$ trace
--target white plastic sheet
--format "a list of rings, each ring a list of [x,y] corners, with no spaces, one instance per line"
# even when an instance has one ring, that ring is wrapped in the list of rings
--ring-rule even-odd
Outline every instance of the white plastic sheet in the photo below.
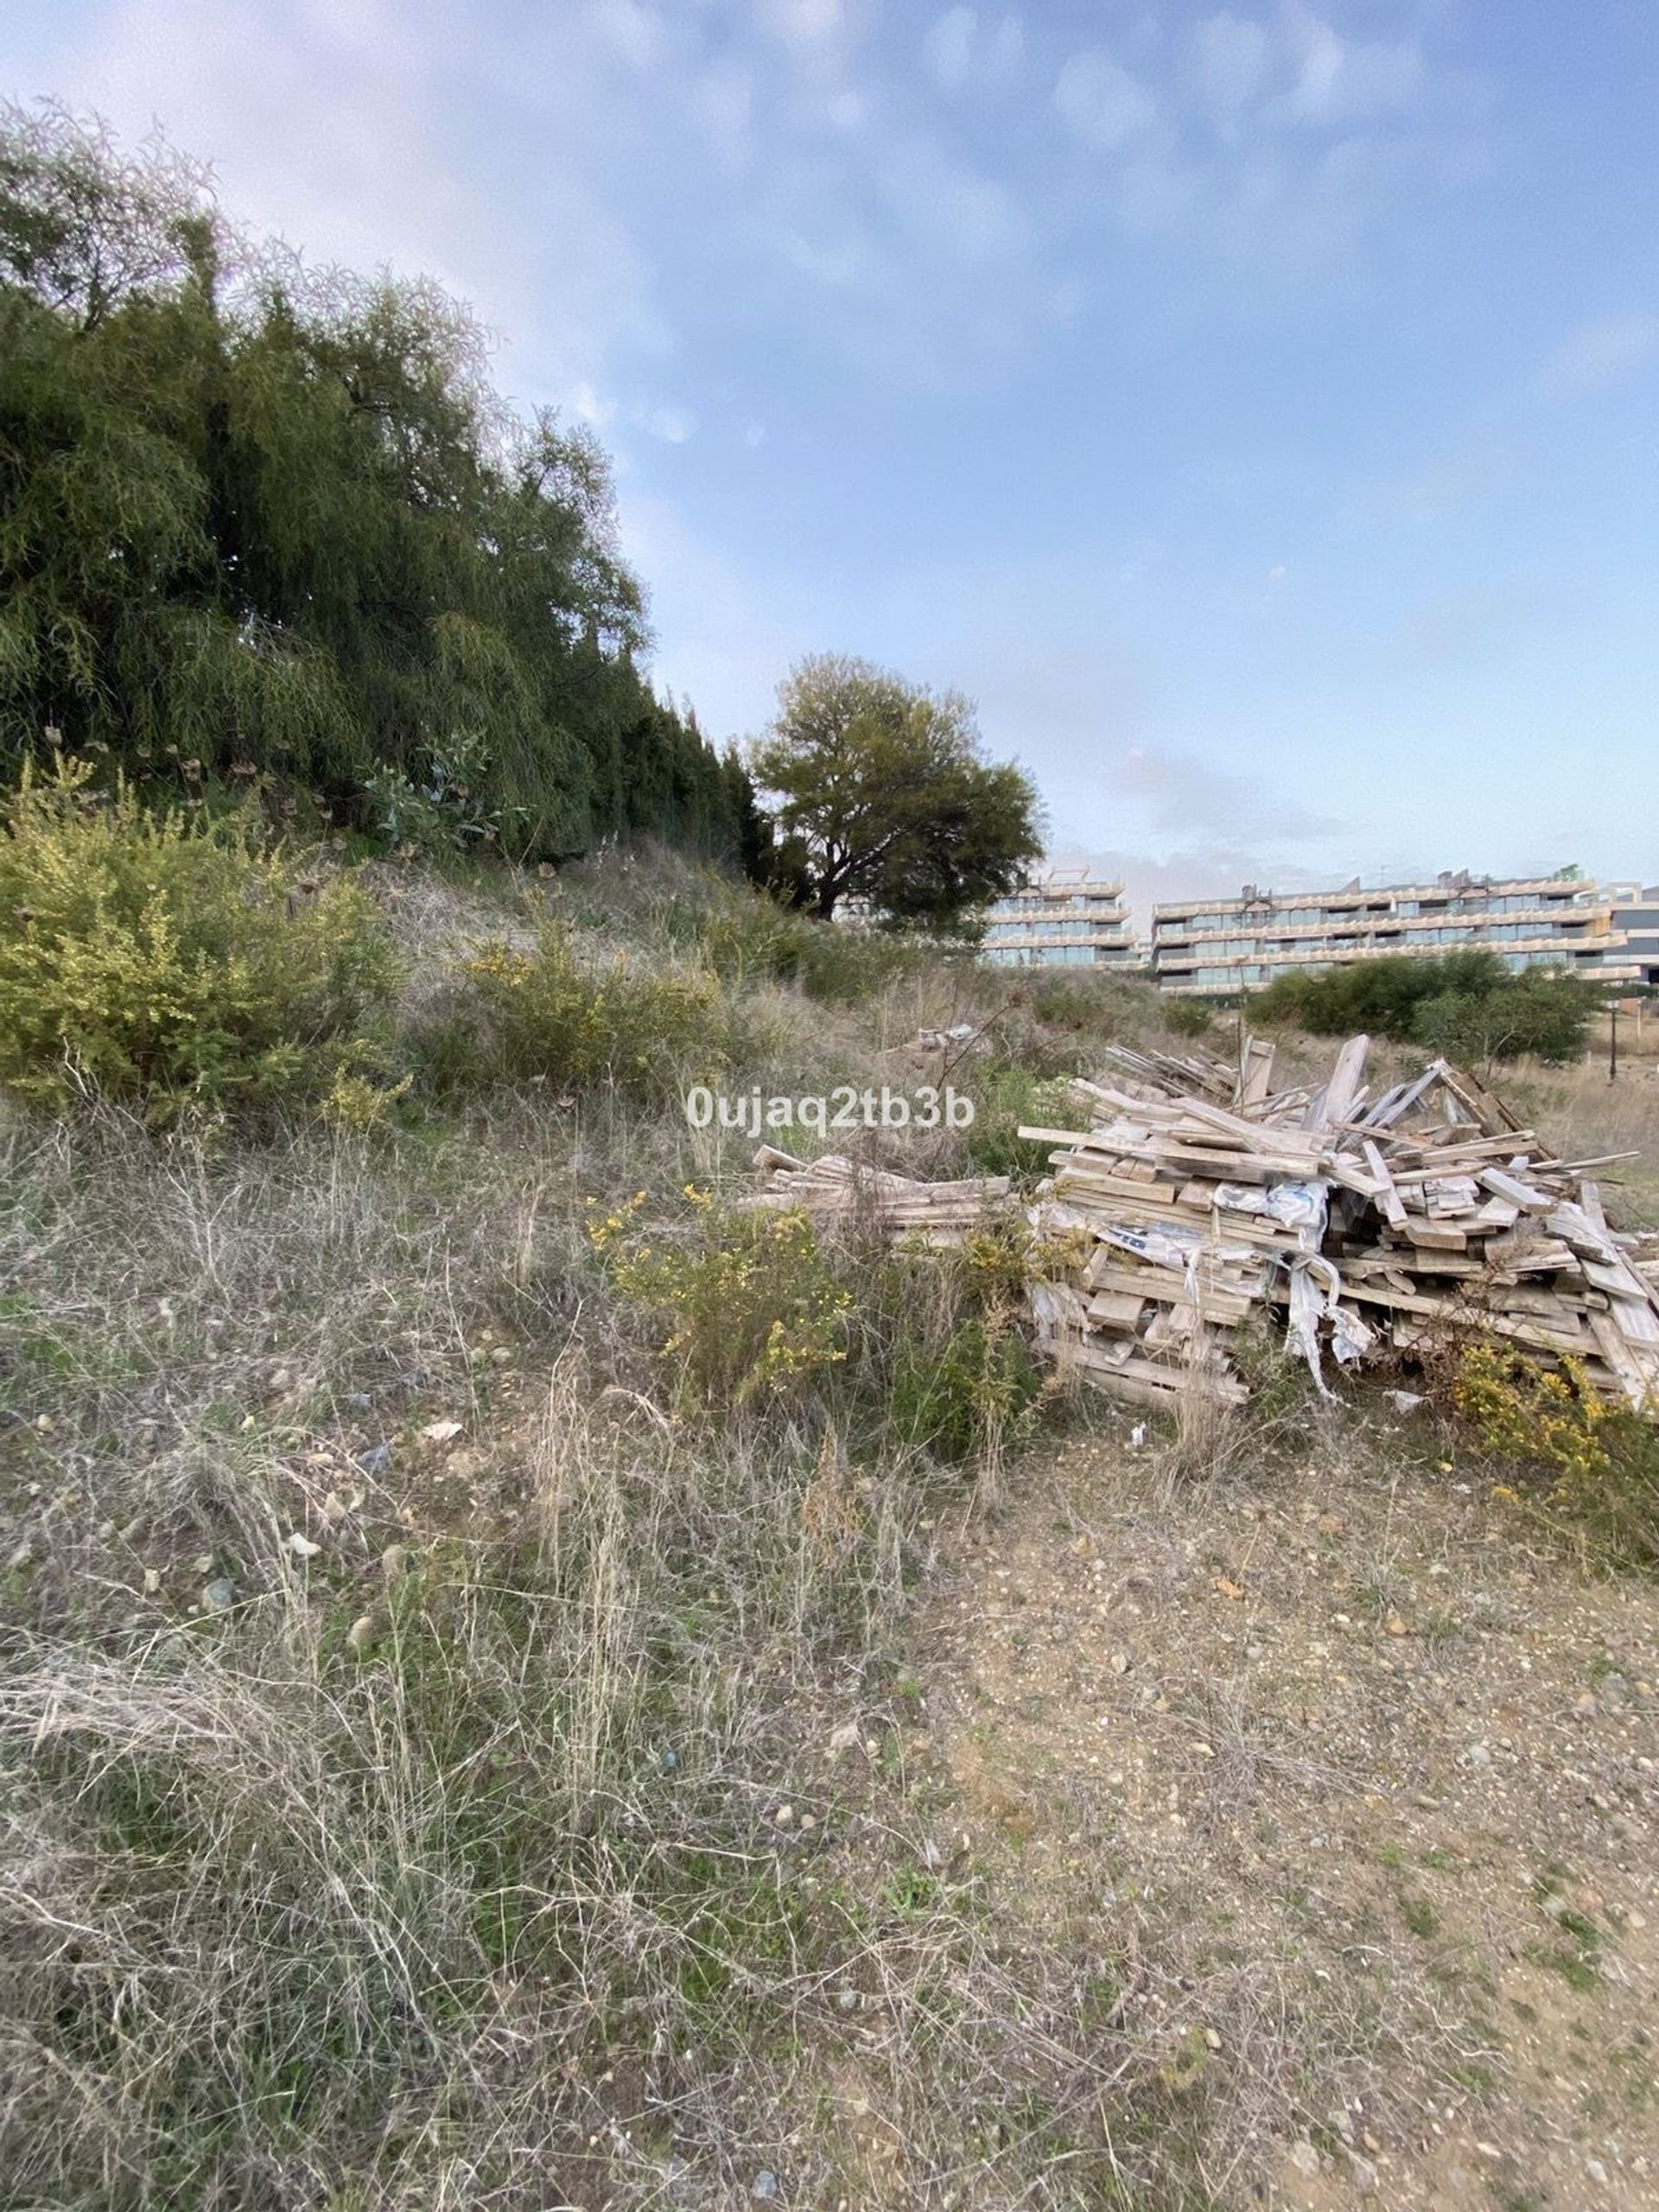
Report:
[[[1319,1393],[1328,1399],[1332,1396],[1322,1373],[1321,1323],[1328,1315],[1332,1323],[1332,1348],[1339,1363],[1346,1365],[1359,1361],[1374,1340],[1375,1332],[1363,1319],[1339,1304],[1343,1283],[1335,1264],[1320,1255],[1304,1253],[1290,1263],[1290,1314],[1287,1342],[1304,1356]]]

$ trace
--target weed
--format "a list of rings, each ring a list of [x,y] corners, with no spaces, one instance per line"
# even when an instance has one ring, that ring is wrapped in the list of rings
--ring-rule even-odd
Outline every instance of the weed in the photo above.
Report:
[[[1536,1942],[1528,1945],[1526,1955],[1535,1963],[1560,1975],[1571,1988],[1580,1993],[1591,1993],[1601,1985],[1599,1959],[1578,1948]]]
[[[1402,1895],[1399,1901],[1400,1915],[1413,1935],[1426,1942],[1438,1934],[1440,1924],[1439,1914],[1431,1901],[1418,1896]]]
[[[107,795],[94,791],[86,763],[59,760],[44,779],[29,766],[7,806],[0,843],[0,1086],[60,1109],[92,1094],[135,1104],[153,1124],[175,1121],[188,1111],[264,1116],[316,1103],[345,1081],[360,1103],[385,1063],[389,1016],[399,964],[372,901],[350,880],[320,880],[262,844],[251,812],[217,817],[181,807],[151,814],[123,780]]]
[[[429,749],[423,772],[415,780],[401,767],[383,765],[365,782],[365,801],[373,828],[405,857],[432,857],[446,850],[465,851],[500,840],[504,828],[514,828],[529,819],[527,808],[505,805],[486,796],[492,781],[492,763],[481,734],[458,730],[444,743]]]
[[[1659,1563],[1659,1427],[1645,1414],[1604,1402],[1591,1389],[1576,1361],[1564,1356],[1558,1371],[1525,1356],[1470,1344],[1462,1351],[1454,1393],[1455,1406],[1484,1450],[1517,1471],[1536,1478],[1524,1487],[1499,1484],[1497,1492],[1562,1530],[1575,1531],[1618,1564],[1648,1569]]]
[[[730,1212],[716,1206],[710,1194],[688,1184],[684,1194],[692,1211],[678,1236],[635,1229],[639,1200],[610,1215],[595,1212],[588,1233],[620,1291],[669,1324],[660,1351],[677,1373],[681,1398],[710,1407],[736,1408],[760,1396],[776,1397],[818,1371],[845,1361],[847,1319],[853,1297],[825,1263],[810,1218],[798,1211],[766,1208]]]
[[[973,1071],[969,1088],[975,1101],[975,1117],[964,1137],[965,1155],[973,1171],[985,1175],[1009,1175],[1029,1181],[1043,1173],[1049,1147],[1018,1137],[1020,1126],[1071,1127],[1074,1111],[1065,1078],[1040,1078],[1027,1067],[993,1059],[981,1062]]]
[[[556,1093],[602,1083],[642,1098],[664,1099],[680,1095],[690,1084],[717,1076],[747,1038],[739,1008],[709,973],[652,967],[621,955],[595,964],[579,957],[571,933],[559,925],[543,925],[530,950],[499,940],[480,947],[461,963],[465,988],[450,1009],[451,1033],[440,1033],[436,1046],[450,1085],[463,1089],[493,1081],[548,1085]]]

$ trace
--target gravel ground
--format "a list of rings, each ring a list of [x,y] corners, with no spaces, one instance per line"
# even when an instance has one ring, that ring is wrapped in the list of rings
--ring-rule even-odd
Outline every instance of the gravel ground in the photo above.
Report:
[[[1659,2107],[1652,2042],[1659,1900],[1651,1823],[1659,1782],[1659,1590],[1586,1573],[1475,1474],[1433,1459],[1432,1442],[1348,1416],[1310,1425],[1286,1462],[1252,1475],[1177,1486],[1124,1425],[1026,1471],[1004,1519],[958,1543],[923,1621],[918,1646],[925,1732],[961,1849],[990,1867],[1000,1904],[1038,1945],[1065,1947],[1192,2094],[1204,2176],[1217,2202],[1323,2209],[1367,2195],[1392,2207],[1645,2207],[1659,2202]]]

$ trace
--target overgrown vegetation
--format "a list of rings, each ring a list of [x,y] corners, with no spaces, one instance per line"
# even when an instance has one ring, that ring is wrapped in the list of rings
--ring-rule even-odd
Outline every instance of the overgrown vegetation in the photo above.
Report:
[[[1497,952],[1471,948],[1431,957],[1367,959],[1313,975],[1292,970],[1250,999],[1252,1020],[1300,1028],[1321,1036],[1369,1033],[1414,1043],[1465,1065],[1530,1057],[1551,1065],[1567,1065],[1583,1058],[1591,1016],[1601,1001],[1594,986],[1560,969],[1510,970]]]
[[[467,1088],[499,1081],[552,1085],[556,1096],[601,1081],[636,1095],[665,1100],[725,1070],[754,1025],[743,1002],[728,995],[710,971],[632,960],[626,952],[583,957],[567,929],[543,923],[528,947],[497,940],[475,948],[458,965],[463,988],[450,1000],[447,1022],[430,1042],[442,1077]]]
[[[1026,1287],[1044,1270],[1044,1255],[1033,1247],[1017,1215],[969,1238],[958,1255],[901,1251],[888,1262],[869,1302],[883,1339],[880,1368],[886,1421],[900,1446],[927,1450],[951,1465],[981,1468],[994,1477],[1015,1444],[1028,1440],[1054,1389],[1040,1374],[1023,1328]]]
[[[637,1220],[643,1192],[612,1213],[597,1213],[589,1224],[589,1239],[607,1261],[612,1279],[622,1294],[667,1324],[658,1349],[675,1373],[677,1397],[729,1412],[760,1399],[775,1401],[807,1378],[845,1360],[851,1293],[827,1264],[810,1219],[797,1211],[729,1211],[716,1206],[712,1193],[687,1183],[683,1192],[693,1217],[678,1230],[653,1232]]]
[[[318,1069],[247,1118],[237,1101],[260,1033],[226,1027],[211,1128],[197,1075],[130,1047],[132,1077],[27,1091],[0,1122],[0,1732],[11,1841],[0,1860],[8,2076],[0,2157],[34,2199],[137,2208],[168,2202],[590,2207],[746,2198],[768,2173],[798,2202],[872,2202],[898,2173],[916,2197],[1059,2208],[1203,2203],[1208,2096],[1225,2068],[1185,2015],[1134,2010],[1131,1936],[1091,1904],[1086,1946],[1038,1941],[957,1837],[957,1809],[917,1748],[923,1700],[905,1623],[944,1530],[984,1520],[1026,1447],[1103,1417],[1120,1453],[1127,1426],[1034,1364],[1021,1319],[1027,1283],[1059,1257],[1034,1246],[1019,1207],[946,1253],[735,1205],[750,1143],[687,1126],[673,1093],[696,1070],[737,1088],[805,1091],[952,1071],[981,1109],[974,1128],[906,1138],[924,1172],[1041,1171],[1014,1126],[1064,1118],[1064,1083],[1109,1035],[1157,1034],[1157,1001],[1129,987],[993,971],[783,915],[677,855],[615,855],[552,877],[335,869],[273,856],[244,816],[180,806],[165,823],[68,766],[30,780],[0,862],[45,873],[62,906],[5,883],[0,933],[7,960],[54,915],[60,948],[35,982],[139,931],[119,918],[197,868],[216,888],[192,910],[274,948],[247,972],[304,982],[289,936],[347,891],[392,988],[401,930],[426,947],[421,987],[346,1003]],[[1262,1412],[1145,1444],[1170,1481],[1262,1473],[1313,1430],[1304,1382],[1265,1342],[1252,1370]],[[161,1139],[99,1099],[115,1093],[170,1123]],[[52,1015],[29,1065],[44,1076],[62,1062]],[[841,2124],[849,2080],[876,2117],[864,2132]]]
[[[544,415],[517,421],[488,385],[481,334],[466,310],[430,285],[306,267],[283,247],[239,238],[218,208],[204,174],[162,147],[124,155],[107,135],[50,108],[0,115],[0,750],[16,755],[54,727],[73,750],[107,746],[134,774],[189,783],[270,772],[295,802],[315,791],[327,807],[401,840],[441,830],[559,856],[634,830],[760,867],[766,839],[741,765],[711,750],[691,718],[658,702],[633,664],[646,636],[639,588],[618,553],[607,460],[592,438]]]
[[[899,1625],[943,1497],[969,1496],[982,1452],[1014,1436],[1027,1391],[998,1322],[1023,1259],[995,1242],[959,1266],[819,1247],[798,1222],[692,1207],[692,1237],[665,1193],[694,1166],[691,1134],[658,1116],[620,1126],[582,1165],[621,1241],[595,1240],[547,1117],[510,1102],[490,1127],[358,1138],[310,1128],[257,1149],[161,1148],[105,1115],[10,1127],[0,1190],[0,1494],[8,1551],[0,1714],[11,1843],[0,1859],[8,2072],[0,2158],[34,2196],[120,2206],[185,2202],[611,2206],[658,2199],[670,2173],[729,2201],[773,2171],[807,2202],[860,2190],[862,2151],[814,2117],[822,2089],[852,2065],[922,2173],[951,2172],[1059,2208],[1096,2202],[1101,2176],[1126,2173],[1136,2202],[1181,2202],[1186,2152],[1138,2126],[1160,2094],[1127,2029],[1078,2009],[1070,1965],[1008,1950],[968,1868],[944,1868],[903,1771]],[[633,1243],[622,1179],[653,1156],[660,1226]],[[788,1388],[747,1390],[738,1345]],[[847,1329],[849,1284],[879,1325]]]
[[[1513,1475],[1514,1482],[1500,1485],[1501,1493],[1586,1541],[1602,1557],[1627,1567],[1650,1568],[1659,1564],[1659,1427],[1651,1416],[1599,1400],[1569,1356],[1555,1369],[1529,1357],[1474,1344],[1462,1351],[1452,1402],[1482,1449]]]
[[[353,1096],[387,1069],[398,960],[380,913],[361,887],[346,877],[319,878],[264,844],[261,825],[246,809],[220,817],[175,806],[150,812],[123,780],[107,795],[92,790],[86,763],[57,760],[39,772],[28,765],[0,819],[0,1087],[57,1107],[90,1092],[136,1105],[156,1122],[190,1111],[261,1116]]]
[[[891,1139],[925,1173],[1041,1173],[1020,1123],[1063,1125],[1108,1036],[1202,1034],[1207,1011],[1105,977],[984,970],[934,944],[826,925],[696,861],[715,851],[763,872],[771,844],[743,771],[646,688],[639,591],[616,557],[603,456],[551,422],[507,423],[485,384],[467,319],[427,289],[309,273],[232,237],[201,178],[165,154],[126,161],[60,117],[10,117],[0,134],[0,738],[20,779],[0,822],[0,2165],[10,2201],[437,2212],[744,2202],[1199,2212],[1230,2189],[1268,2187],[1274,2130],[1328,2108],[1326,2053],[1261,2052],[1313,1982],[1150,1951],[1155,1862],[1130,1879],[1088,1774],[1119,1757],[1128,1726],[1178,1765],[1117,1808],[1210,1832],[1241,1866],[1273,1848],[1268,1781],[1316,1797],[1320,1869],[1340,1778],[1248,1712],[1249,1685],[1281,1667],[1305,1687],[1270,1579],[1341,1529],[1313,1501],[1258,1549],[1276,1478],[1325,1418],[1265,1332],[1247,1337],[1248,1420],[1193,1395],[1172,1434],[1107,1413],[1038,1367],[1023,1327],[1026,1295],[1073,1255],[1035,1243],[1016,1194],[955,1249],[893,1248],[859,1220],[741,1207],[751,1140],[691,1127],[678,1095],[692,1083],[819,1094],[833,1085],[951,1079],[977,1109],[973,1125]],[[1014,1453],[1100,1420],[1111,1480],[1066,1503],[1065,1570],[1138,1647],[1159,1615],[1242,1630],[1196,1690],[1166,1694],[1141,1650],[1075,1656],[1087,1730],[1026,1780],[1049,1832],[1046,1925],[981,1856],[916,1665],[912,1595],[938,1557],[994,1511]],[[944,930],[1010,879],[1035,837],[1017,771],[986,763],[965,708],[860,665],[820,661],[785,696],[787,752],[766,755],[798,841],[784,887],[824,912],[866,898],[880,918]],[[1470,1353],[1457,1385],[1462,1433],[1553,1523],[1582,1532],[1599,1559],[1659,1564],[1659,1460],[1653,1427],[1528,1361]],[[1310,987],[1323,1013],[1468,1057],[1565,1053],[1585,1001],[1571,978],[1510,977],[1482,958],[1371,965]],[[1125,1467],[1165,1486],[1248,1483],[1244,1513],[1198,1551],[1123,1497]],[[1034,1720],[1049,1688],[1024,1670],[1057,1642],[1001,1573],[987,1621]],[[1548,1892],[1576,1996],[1594,1990],[1605,1947],[1599,1923]],[[645,828],[678,854],[620,850],[557,874],[456,857],[582,852]],[[1112,1514],[1139,1525],[1149,1570],[1107,1581],[1096,1533]],[[1355,1616],[1394,1634],[1395,1538]],[[325,813],[391,849],[361,869],[361,840],[295,835]],[[1022,1849],[1039,1810],[1001,1796],[990,1819]],[[1229,2069],[1252,2073],[1248,2123],[1218,2107]],[[1397,1909],[1419,1945],[1443,1924],[1426,1895]],[[1337,1755],[1370,1782],[1419,1757]],[[1344,1921],[1333,1964],[1382,1955]]]

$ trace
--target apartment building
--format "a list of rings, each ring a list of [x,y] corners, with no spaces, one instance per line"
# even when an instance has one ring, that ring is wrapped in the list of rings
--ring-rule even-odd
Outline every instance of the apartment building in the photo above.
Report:
[[[1637,970],[1634,981],[1644,988],[1659,989],[1659,885],[1643,887],[1632,884],[1609,886],[1612,899],[1613,927],[1625,938],[1619,959]]]
[[[1433,955],[1453,948],[1489,947],[1516,971],[1533,965],[1563,967],[1598,982],[1640,987],[1647,976],[1630,925],[1643,914],[1651,925],[1655,903],[1634,886],[1599,886],[1568,877],[1498,880],[1463,873],[1441,874],[1432,883],[1363,887],[1357,879],[1339,891],[1277,894],[1247,885],[1239,898],[1163,903],[1153,909],[1152,960],[1155,982],[1171,993],[1217,996],[1262,987],[1290,969],[1311,971],[1383,955]]]
[[[1048,869],[1017,891],[995,902],[988,911],[981,957],[994,965],[1135,967],[1141,957],[1130,920],[1122,903],[1122,885],[1099,881],[1082,868]]]

